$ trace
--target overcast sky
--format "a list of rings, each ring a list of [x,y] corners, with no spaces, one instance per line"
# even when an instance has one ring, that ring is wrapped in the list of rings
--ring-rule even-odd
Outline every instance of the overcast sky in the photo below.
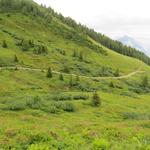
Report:
[[[145,48],[150,49],[150,0],[33,0],[40,4],[44,4],[48,6],[51,6],[55,11],[60,12],[65,16],[69,16],[76,20],[78,22],[82,22],[80,23],[85,24],[89,27],[93,28],[97,31],[107,35],[112,38],[116,39],[125,35],[127,35],[134,38],[144,46]]]

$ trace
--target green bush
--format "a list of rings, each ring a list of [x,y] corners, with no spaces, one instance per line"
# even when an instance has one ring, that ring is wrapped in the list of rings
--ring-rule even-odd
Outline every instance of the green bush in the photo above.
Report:
[[[34,53],[39,55],[42,54],[48,54],[48,50],[46,46],[42,45],[37,45],[34,49]]]
[[[68,102],[58,102],[57,104],[56,102],[56,106],[58,109],[62,109],[63,111],[70,112],[74,112],[76,110],[74,105],[72,104],[74,103]]]
[[[62,72],[66,73],[70,73],[70,68],[69,67],[65,65],[66,66],[63,66]]]
[[[59,111],[55,105],[46,105],[48,106],[44,106],[40,109],[43,111],[48,113],[52,113],[55,114]]]
[[[72,100],[72,96],[68,94],[57,94],[53,96],[52,95],[52,99],[58,101]]]
[[[45,133],[39,132],[41,133],[32,133],[30,136],[30,142],[31,144],[38,143],[45,143],[51,141],[52,138],[50,137],[51,136]]]
[[[7,106],[3,109],[14,111],[18,111],[25,110],[27,107],[25,102],[23,101],[15,101],[11,102],[7,104],[6,103]]]
[[[122,114],[123,119],[137,120],[149,120],[150,118],[150,114],[142,113],[144,114],[133,112],[126,112]]]
[[[29,108],[36,109],[40,109],[42,104],[41,98],[37,96],[32,99],[30,99],[27,101],[27,105]]]
[[[75,110],[75,105],[74,107],[73,103],[67,102],[64,104],[64,106],[63,110],[69,112],[74,112]]]
[[[138,114],[134,112],[126,112],[122,114],[124,120],[125,119],[137,119],[138,118]]]
[[[137,95],[135,93],[127,91],[125,91],[120,94],[121,95],[131,97],[138,99]]]
[[[50,150],[50,146],[49,148],[48,144],[33,144],[29,146],[28,149],[29,150]]]
[[[70,94],[64,93],[60,93],[62,94],[56,94],[51,96],[51,100],[52,99],[56,101],[61,101],[74,100],[86,100],[90,97],[88,95],[82,94],[73,95],[73,96]]]
[[[87,95],[79,94],[81,95],[74,95],[73,98],[75,100],[86,100],[90,97]]]
[[[29,41],[25,40],[22,40],[21,43],[23,52],[24,51],[28,51],[30,48],[30,46]]]
[[[57,51],[61,54],[65,56],[66,55],[66,51],[62,49],[56,48],[56,52]]]
[[[93,150],[109,150],[110,146],[110,144],[107,140],[103,139],[95,139],[93,143]]]

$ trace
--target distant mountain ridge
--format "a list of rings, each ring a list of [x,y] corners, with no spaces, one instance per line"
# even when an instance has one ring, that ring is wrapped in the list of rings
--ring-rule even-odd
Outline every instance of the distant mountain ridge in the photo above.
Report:
[[[140,44],[133,38],[126,35],[125,36],[118,38],[118,42],[119,41],[124,44],[128,46],[130,46],[139,50],[142,52],[143,52],[149,56],[150,56],[150,52],[149,52]]]

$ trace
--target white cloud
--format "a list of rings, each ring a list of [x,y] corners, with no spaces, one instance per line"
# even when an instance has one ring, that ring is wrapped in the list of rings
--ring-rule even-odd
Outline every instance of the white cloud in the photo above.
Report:
[[[79,22],[95,29],[95,30],[105,34],[113,38],[120,37],[118,36],[128,35],[134,38],[144,45],[145,47],[150,49],[150,43],[149,45],[150,37],[150,11],[149,7],[150,5],[150,1],[148,0],[35,0],[36,2],[44,4],[53,8],[58,12],[60,12],[65,16],[69,16],[73,18],[78,22]]]

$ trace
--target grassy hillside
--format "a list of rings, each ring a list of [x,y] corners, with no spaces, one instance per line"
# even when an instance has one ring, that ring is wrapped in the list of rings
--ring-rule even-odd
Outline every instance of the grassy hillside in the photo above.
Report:
[[[46,68],[50,66],[60,70],[63,64],[69,62],[69,67],[72,63],[74,71],[77,67],[75,65],[79,64],[83,64],[91,69],[91,68],[96,65],[98,69],[98,67],[107,66],[113,69],[120,69],[120,71],[125,72],[124,70],[130,72],[139,67],[140,66],[144,68],[147,67],[143,63],[135,59],[120,55],[105,48],[101,46],[98,47],[100,50],[96,50],[90,49],[87,43],[97,48],[94,44],[92,44],[90,40],[79,44],[75,41],[73,41],[68,38],[63,37],[67,35],[72,34],[73,29],[69,29],[64,25],[57,20],[53,20],[50,24],[45,24],[44,26],[45,21],[40,18],[34,18],[29,16],[25,16],[18,14],[11,14],[8,18],[6,14],[1,14],[1,28],[0,32],[1,42],[5,39],[7,43],[8,47],[7,49],[1,49],[1,59],[5,62],[1,62],[1,64],[6,65],[11,64],[12,59],[15,54],[18,56],[19,60],[24,62],[25,65],[31,65],[36,68],[38,63],[39,68]],[[35,47],[28,50],[22,51],[22,46],[15,46],[23,39],[27,41],[34,40],[34,45],[45,45],[48,49],[48,54],[44,55],[44,54],[38,55],[34,53]],[[77,58],[72,58],[74,51],[79,55],[82,53],[84,58],[83,63]],[[106,54],[101,53],[101,49],[106,52]],[[8,57],[6,63],[5,61],[4,56]],[[78,36],[82,40],[85,38]],[[44,62],[44,67],[42,62]],[[61,53],[65,52],[65,54]],[[61,33],[56,33],[59,32]]]
[[[150,74],[150,70],[149,66],[137,59],[119,54],[103,46],[87,35],[77,31],[71,26],[65,23],[53,14],[42,17],[47,12],[44,8],[32,3],[36,6],[32,8],[31,1],[26,1],[30,11],[26,12],[25,7],[22,12],[17,6],[16,12],[9,7],[5,6],[5,11],[1,11],[0,16],[0,110],[0,149],[23,150],[77,150],[75,149],[88,150],[123,150],[127,149],[132,150],[149,150],[150,132],[149,126],[150,112],[149,102],[150,96],[150,85],[149,80]],[[97,91],[102,103],[100,107],[92,107],[93,91]],[[47,78],[47,73],[48,67],[52,76],[53,77]],[[15,0],[16,4],[11,6],[16,7],[18,0]],[[3,10],[4,8],[0,6],[0,10]],[[39,8],[42,13],[37,12]]]

